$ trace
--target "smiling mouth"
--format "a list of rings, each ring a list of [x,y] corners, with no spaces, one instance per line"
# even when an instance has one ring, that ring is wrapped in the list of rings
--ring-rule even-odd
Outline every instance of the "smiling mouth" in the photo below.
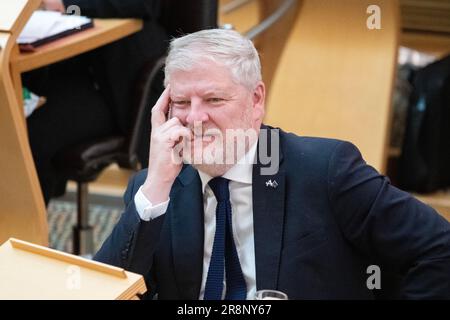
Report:
[[[217,135],[210,135],[206,134],[208,135],[194,135],[192,139],[192,140],[196,139],[200,139],[209,141],[212,140],[212,139],[217,137]]]

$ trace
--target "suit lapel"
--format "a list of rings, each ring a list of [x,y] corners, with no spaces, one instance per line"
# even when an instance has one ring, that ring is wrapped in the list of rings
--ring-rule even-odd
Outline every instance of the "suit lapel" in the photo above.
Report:
[[[263,167],[260,160],[260,155],[261,141],[265,140],[266,136],[260,135],[258,146],[257,162],[253,168],[252,189],[253,187],[253,214],[254,232],[255,252],[256,278],[257,290],[266,289],[277,289],[278,283],[278,277],[283,236],[285,207],[285,173],[283,170],[281,148],[276,147],[279,151],[279,169],[274,175],[261,175],[261,168]],[[274,146],[269,143],[267,149],[276,151]],[[272,131],[266,127],[263,127],[268,132]],[[263,147],[262,153],[266,152]],[[271,151],[267,152],[272,155]]]
[[[187,166],[180,175],[178,179],[180,183],[178,187],[171,196],[171,209],[173,256],[174,261],[175,275],[181,299],[198,299],[202,279],[203,261],[204,239],[204,225],[203,198],[201,188],[201,181],[196,170],[189,166]]]

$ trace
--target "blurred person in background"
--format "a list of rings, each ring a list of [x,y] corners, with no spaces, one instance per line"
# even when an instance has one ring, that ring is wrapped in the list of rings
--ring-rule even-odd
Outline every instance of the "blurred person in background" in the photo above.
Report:
[[[141,31],[97,49],[64,61],[23,74],[23,85],[39,95],[47,98],[46,104],[32,113],[27,119],[30,144],[46,205],[51,198],[64,194],[67,178],[54,167],[52,160],[57,153],[71,146],[113,134],[124,134],[129,130],[133,100],[134,87],[142,69],[146,62],[164,53],[168,44],[166,32],[158,21],[161,10],[161,1],[154,0],[43,0],[41,9],[65,12],[68,7],[74,5],[80,7],[80,15],[95,18],[143,18],[144,25]],[[147,139],[144,145],[149,145]]]

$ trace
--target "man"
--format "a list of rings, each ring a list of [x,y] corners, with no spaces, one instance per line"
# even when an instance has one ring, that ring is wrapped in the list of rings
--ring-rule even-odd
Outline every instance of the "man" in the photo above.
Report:
[[[265,87],[261,79],[260,61],[253,44],[235,32],[215,29],[198,32],[173,40],[166,63],[165,76],[166,89],[153,109],[149,170],[139,172],[130,182],[125,195],[126,211],[94,259],[144,274],[149,288],[148,298],[158,294],[159,299],[253,299],[257,290],[274,289],[286,293],[290,299],[450,298],[450,225],[432,209],[389,184],[388,180],[365,163],[356,147],[349,143],[337,140],[301,137],[261,125],[264,114]],[[381,281],[373,286],[367,272],[378,268]],[[256,133],[242,136],[236,132]],[[237,152],[240,143],[244,152]]]
[[[64,61],[24,74],[24,85],[34,92],[48,98],[45,107],[37,109],[27,119],[27,124],[31,149],[46,204],[51,198],[64,194],[67,178],[53,163],[55,156],[67,148],[109,136],[127,134],[130,130],[135,94],[135,85],[147,63],[164,54],[168,44],[166,32],[158,21],[161,10],[160,0],[89,0],[44,0],[42,4],[44,9],[63,12],[76,6],[80,9],[80,14],[94,18],[142,18],[144,23],[141,31],[97,49]],[[162,89],[154,97],[152,101],[156,101]],[[144,149],[148,149],[148,140],[146,140]]]

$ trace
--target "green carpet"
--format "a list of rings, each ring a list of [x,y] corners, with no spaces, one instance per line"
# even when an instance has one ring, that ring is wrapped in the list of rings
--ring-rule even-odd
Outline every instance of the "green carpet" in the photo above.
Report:
[[[50,247],[59,250],[72,253],[73,242],[72,237],[72,227],[75,223],[76,219],[76,204],[72,201],[56,199],[51,201],[48,207],[49,238]],[[94,247],[96,252],[99,249],[104,241],[108,236],[117,222],[123,210],[122,206],[112,205],[107,205],[94,203],[89,205],[89,222],[94,228]]]

